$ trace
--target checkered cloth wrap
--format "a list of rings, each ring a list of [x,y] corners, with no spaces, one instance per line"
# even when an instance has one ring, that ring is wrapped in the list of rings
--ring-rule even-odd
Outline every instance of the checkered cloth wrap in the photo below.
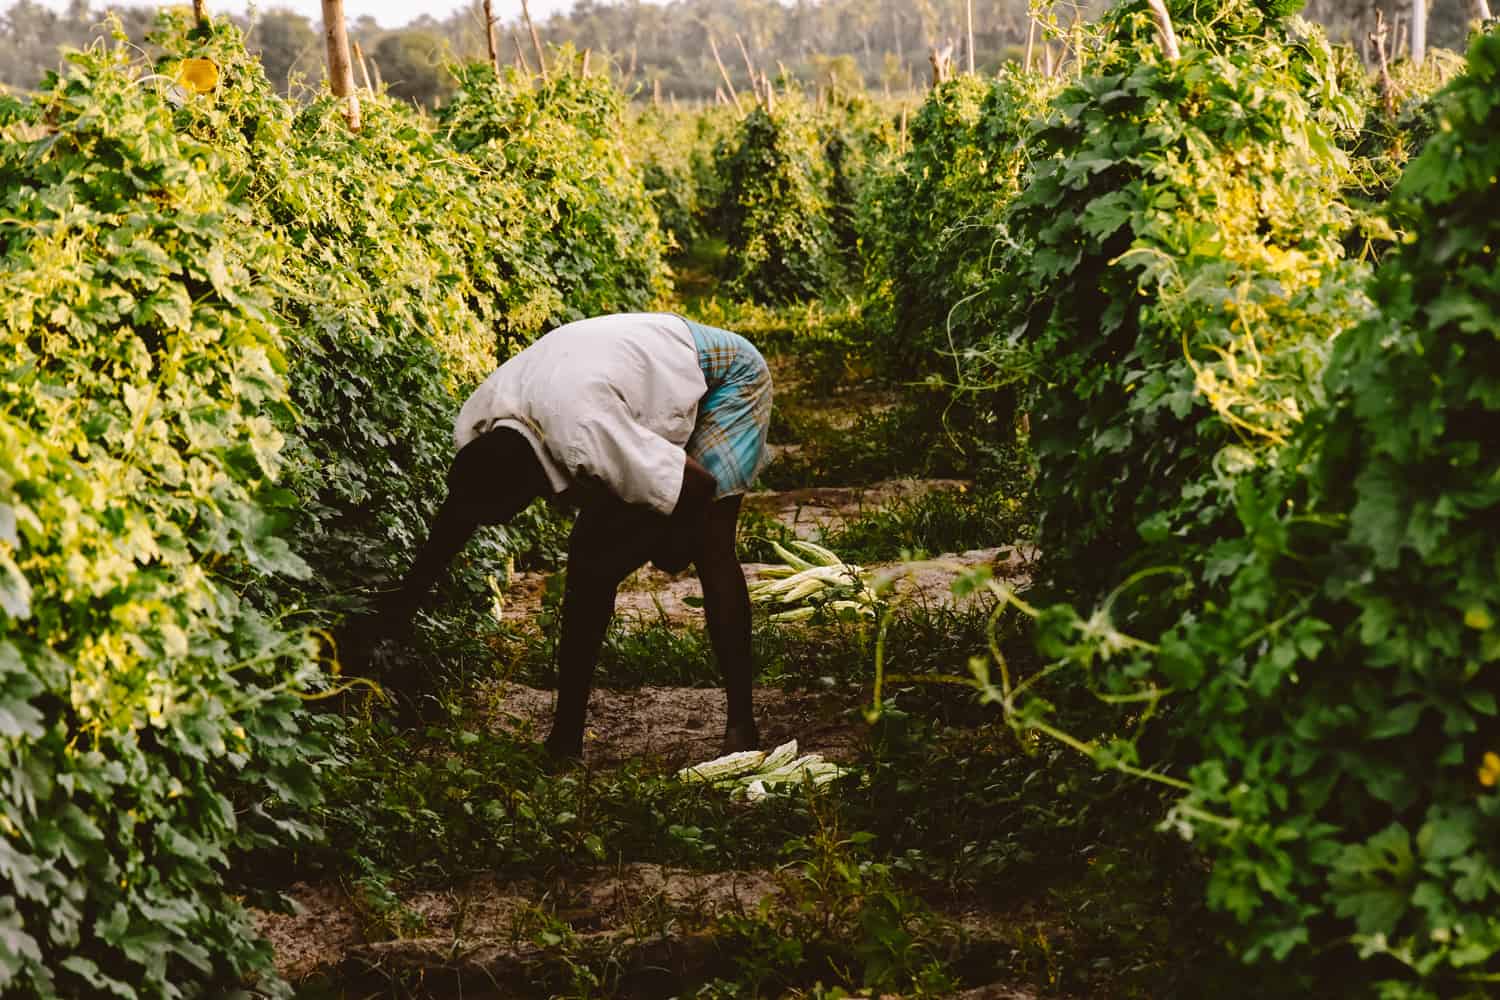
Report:
[[[772,407],[772,383],[769,370],[759,351],[747,340],[738,334],[686,320],[693,336],[708,391],[700,402],[695,427],[685,450],[714,476],[719,488],[715,499],[746,493],[768,459],[765,447]]]

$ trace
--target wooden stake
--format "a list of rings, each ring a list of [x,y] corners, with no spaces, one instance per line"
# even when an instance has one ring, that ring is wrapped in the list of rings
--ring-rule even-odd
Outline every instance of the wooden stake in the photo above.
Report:
[[[1159,39],[1164,54],[1168,61],[1175,61],[1181,58],[1177,40],[1170,17],[1163,0],[1148,0],[1148,5],[1156,22]]]
[[[532,71],[528,61],[527,61],[523,45],[518,35],[513,30],[512,38],[515,49],[516,57],[521,67],[528,77],[532,75]]]
[[[1036,25],[1036,19],[1028,14],[1028,30],[1023,68],[1027,73],[1031,70],[1035,35]]]
[[[486,24],[486,34],[489,58],[493,69],[498,78],[501,70],[496,34],[496,19],[493,13],[492,0],[483,0],[483,12]]]
[[[660,78],[657,77],[653,79],[652,102],[654,108],[659,108],[661,104],[661,91]]]
[[[715,99],[716,97],[716,104],[728,104],[729,102],[726,98],[722,87],[716,86]]]
[[[355,62],[359,66],[363,88],[370,92],[374,92],[369,71],[361,45],[357,40],[351,44]]]
[[[763,103],[768,99],[763,93],[759,81],[759,76],[744,44],[740,33],[736,32],[735,38],[745,64],[755,98]]]
[[[544,83],[550,82],[546,59],[539,35],[529,12],[528,0],[521,0],[523,18],[529,30],[535,51],[542,79]]]
[[[1068,33],[1068,40],[1064,47],[1064,54],[1060,62],[1066,59],[1067,55],[1071,54],[1080,72],[1083,62],[1083,51],[1082,8],[1076,10],[1073,22]]]
[[[357,96],[355,92],[348,37],[344,17],[343,0],[322,0],[322,8],[330,87],[335,97],[345,102],[347,122],[351,131],[360,131],[360,111]]]
[[[1411,29],[1410,38],[1412,63],[1419,66],[1423,64],[1425,58],[1428,12],[1427,0],[1412,0],[1411,11]]]
[[[1471,9],[1473,19],[1481,22],[1485,22],[1491,19],[1491,13],[1487,0],[1471,0]]]
[[[952,70],[952,60],[954,45],[952,41],[948,41],[941,50],[935,45],[929,49],[929,59],[932,69],[932,85],[935,89],[942,83],[951,78]]]
[[[589,75],[591,53],[591,49],[586,48],[583,53],[581,62],[580,75],[585,76]]]
[[[193,0],[193,12],[198,27],[205,28],[209,26],[209,17],[206,5],[206,0]]]
[[[908,110],[904,105],[901,110],[899,126],[898,143],[898,152],[904,154],[906,150],[907,124],[908,118]]]
[[[967,71],[971,76],[975,73],[973,16],[973,0],[966,0],[967,44]]]
[[[1386,45],[1387,30],[1382,9],[1376,8],[1376,30],[1369,35],[1369,40],[1373,46],[1377,56],[1380,75],[1383,105],[1388,118],[1394,118],[1395,110],[1395,99],[1393,83],[1389,73]]]
[[[728,75],[719,53],[714,37],[711,32],[708,37],[712,54],[722,79],[737,110],[743,114],[743,110],[737,93]]]
[[[1055,71],[1055,64],[1051,45],[1049,41],[1042,46],[1042,67],[1043,75],[1048,78],[1053,78]]]
[[[370,56],[368,61],[372,72],[374,87],[377,92],[383,89],[383,82],[378,62],[373,56]]]

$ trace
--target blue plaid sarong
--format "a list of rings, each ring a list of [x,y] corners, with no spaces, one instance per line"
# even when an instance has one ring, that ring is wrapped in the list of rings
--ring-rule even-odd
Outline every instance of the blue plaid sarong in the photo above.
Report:
[[[772,380],[766,363],[754,345],[738,334],[684,319],[692,333],[708,391],[699,404],[696,424],[685,450],[713,475],[718,484],[716,499],[746,493],[768,459],[765,447],[772,407]]]

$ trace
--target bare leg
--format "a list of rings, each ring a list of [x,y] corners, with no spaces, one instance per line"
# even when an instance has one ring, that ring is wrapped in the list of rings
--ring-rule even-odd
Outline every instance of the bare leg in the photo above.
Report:
[[[613,615],[618,584],[647,561],[653,543],[661,537],[666,517],[622,503],[588,508],[580,512],[570,538],[558,660],[559,678],[553,728],[544,745],[550,754],[561,757],[581,757],[588,700],[600,648]]]
[[[735,549],[735,532],[742,497],[732,496],[715,502],[709,510],[703,532],[697,541],[695,562],[703,593],[708,629],[727,697],[727,721],[723,747],[725,752],[759,748],[759,737],[752,708],[751,611],[746,580]]]

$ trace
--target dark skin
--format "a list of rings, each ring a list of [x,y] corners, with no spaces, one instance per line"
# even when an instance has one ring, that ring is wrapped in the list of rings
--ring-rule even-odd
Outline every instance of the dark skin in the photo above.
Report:
[[[750,597],[734,544],[741,497],[713,498],[718,486],[710,473],[692,457],[685,457],[681,493],[670,516],[626,503],[601,491],[584,498],[570,539],[560,647],[558,692],[553,727],[543,746],[556,758],[581,757],[587,705],[598,655],[611,620],[619,584],[649,561],[669,573],[695,566],[702,588],[709,633],[729,703],[723,752],[758,748],[759,738],[751,709]],[[430,527],[429,536],[399,589],[380,599],[373,635],[391,634],[405,626],[447,567],[481,524],[505,524],[538,497],[552,494],[544,473],[530,450],[490,436],[512,432],[494,430],[460,451],[449,477],[449,494]]]

